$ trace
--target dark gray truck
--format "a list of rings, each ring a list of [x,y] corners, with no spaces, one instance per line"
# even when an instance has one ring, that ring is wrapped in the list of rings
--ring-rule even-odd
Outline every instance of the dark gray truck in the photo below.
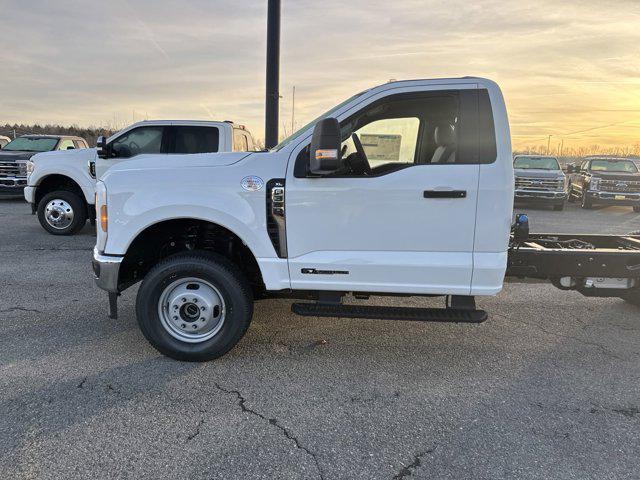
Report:
[[[515,182],[514,201],[520,205],[547,205],[552,206],[554,210],[563,210],[567,195],[565,187],[566,178],[556,158],[551,156],[529,155],[517,155],[514,159],[514,172]]]

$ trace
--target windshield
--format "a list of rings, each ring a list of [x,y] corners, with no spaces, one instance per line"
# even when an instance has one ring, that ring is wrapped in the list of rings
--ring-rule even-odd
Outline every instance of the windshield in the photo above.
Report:
[[[560,170],[560,168],[557,159],[553,157],[517,157],[514,161],[514,168],[519,169],[529,169],[552,170]]]
[[[280,142],[275,148],[273,149],[277,151],[281,149],[299,137],[312,126],[320,120],[333,116],[331,115],[345,105],[366,92],[366,91],[357,94],[349,98],[326,112],[313,120],[301,128],[291,135]]]
[[[590,168],[591,171],[613,172],[634,173],[638,172],[636,165],[632,161],[626,160],[619,160],[603,159],[601,160],[592,160]]]
[[[54,149],[58,142],[58,138],[18,137],[6,145],[2,150],[9,151],[18,151],[41,152],[50,151]]]

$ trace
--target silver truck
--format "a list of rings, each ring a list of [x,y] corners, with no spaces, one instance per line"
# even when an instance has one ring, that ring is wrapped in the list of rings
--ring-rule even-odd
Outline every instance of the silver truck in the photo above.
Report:
[[[566,182],[566,177],[559,164],[557,158],[549,156],[529,155],[517,155],[514,159],[515,193],[514,199],[517,204],[540,205],[550,205],[555,210],[563,210],[567,195],[565,186]]]

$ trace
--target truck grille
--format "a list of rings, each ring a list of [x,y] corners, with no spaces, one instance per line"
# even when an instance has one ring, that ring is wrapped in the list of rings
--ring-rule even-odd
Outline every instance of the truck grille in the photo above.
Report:
[[[542,190],[555,191],[562,190],[564,184],[563,180],[553,179],[546,179],[524,178],[515,178],[515,188],[519,190]]]
[[[19,166],[15,162],[0,161],[0,177],[9,177],[20,176]]]
[[[600,191],[621,192],[625,192],[640,193],[640,181],[632,181],[610,180],[600,180],[599,186]]]

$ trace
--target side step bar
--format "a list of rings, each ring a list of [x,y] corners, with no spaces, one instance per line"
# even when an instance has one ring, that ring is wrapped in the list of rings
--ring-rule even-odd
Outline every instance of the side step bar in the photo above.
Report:
[[[463,323],[482,323],[488,318],[487,312],[483,310],[456,308],[428,308],[373,306],[367,305],[345,305],[337,303],[323,303],[293,303],[291,308],[293,313],[303,316],[334,317],[411,321]]]

